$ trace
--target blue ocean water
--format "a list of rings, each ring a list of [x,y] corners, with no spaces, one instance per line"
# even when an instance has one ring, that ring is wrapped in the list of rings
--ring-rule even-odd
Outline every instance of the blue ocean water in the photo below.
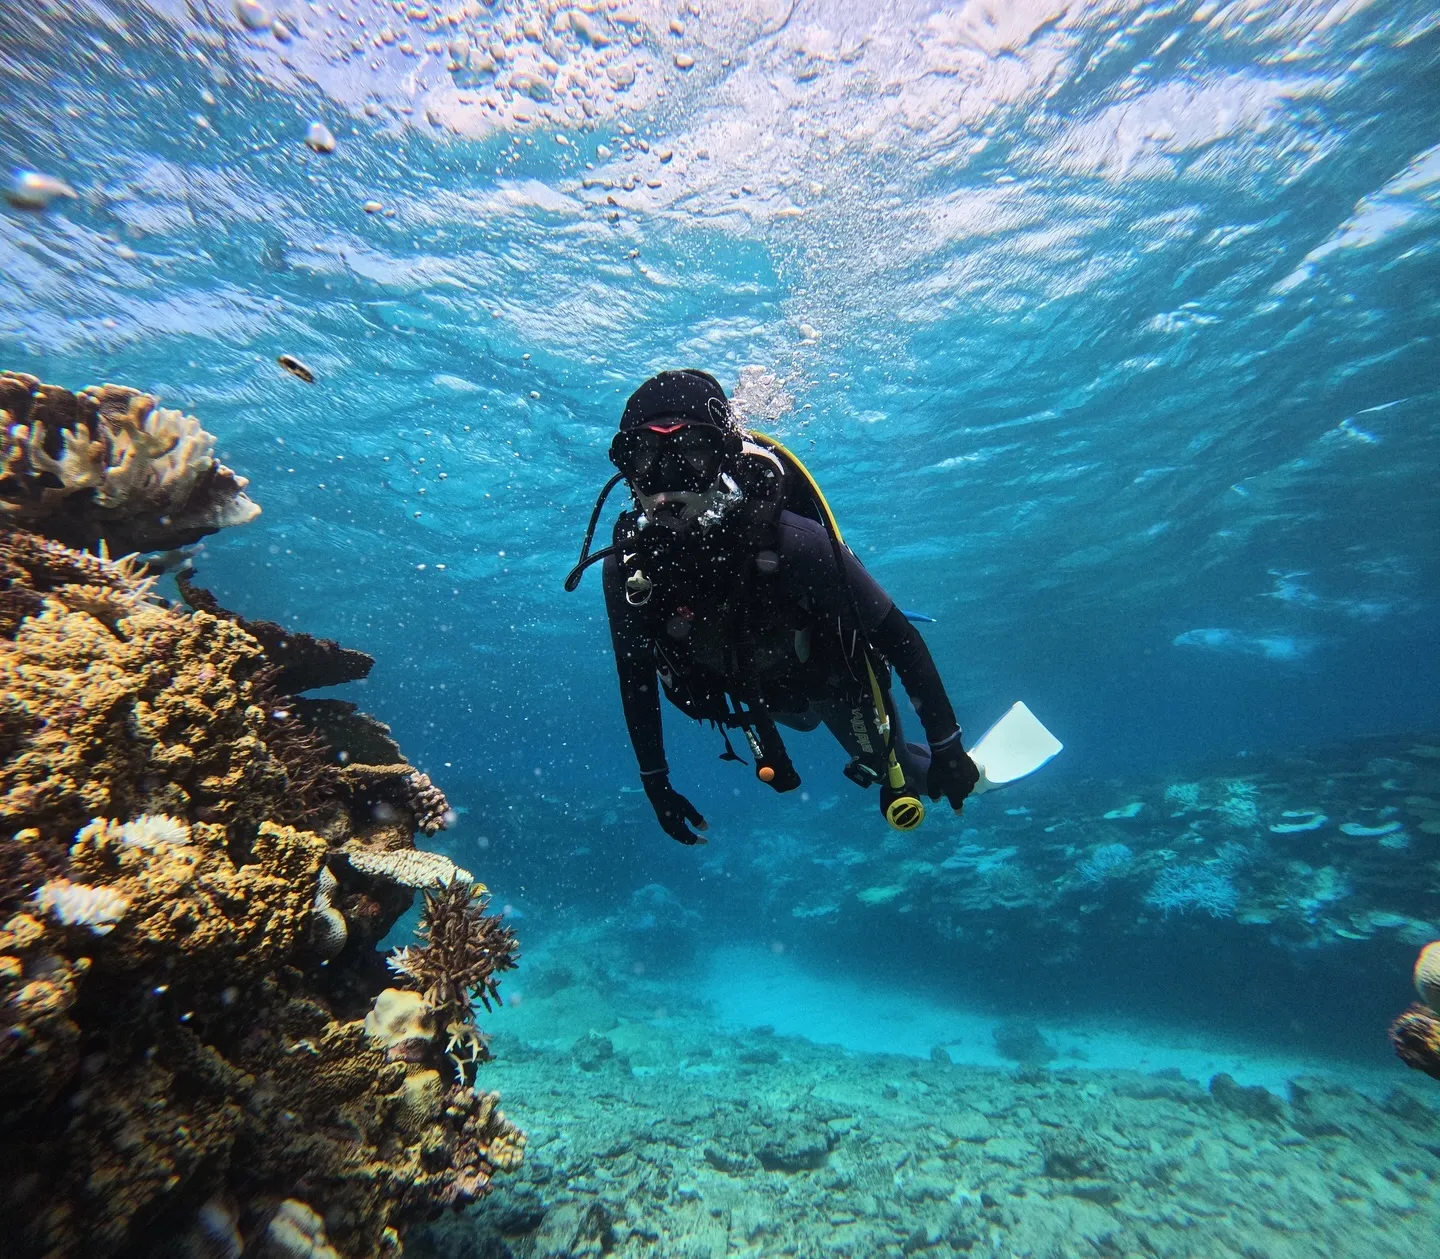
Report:
[[[42,210],[0,206],[0,365],[75,389],[105,380],[137,385],[200,417],[265,514],[207,541],[196,569],[225,606],[334,638],[377,657],[371,679],[336,692],[381,717],[459,812],[440,844],[487,880],[542,957],[551,933],[604,921],[632,934],[664,923],[697,954],[748,958],[752,1021],[803,1035],[846,999],[815,995],[824,970],[863,969],[930,1019],[952,997],[1053,1012],[1054,982],[1085,994],[1073,1014],[1143,1023],[1156,993],[1126,972],[1127,942],[1057,978],[1021,963],[959,978],[965,943],[932,957],[920,907],[889,924],[882,946],[795,892],[780,904],[766,896],[767,870],[896,842],[823,733],[790,740],[805,790],[776,798],[740,767],[717,764],[718,737],[666,714],[672,779],[711,820],[707,849],[681,850],[653,824],[620,714],[597,574],[563,593],[624,399],[651,371],[694,365],[715,373],[749,417],[808,461],[859,556],[901,605],[935,618],[923,628],[965,729],[977,733],[1022,698],[1067,745],[1034,782],[926,822],[927,844],[983,846],[1028,808],[1062,820],[1084,783],[1099,818],[1095,782],[1178,784],[1248,760],[1438,728],[1440,713],[1440,425],[1440,21],[1428,3],[943,4],[936,0],[590,4],[93,0],[0,8],[0,166],[44,172],[74,189]],[[1412,940],[1390,941],[1372,987],[1330,1020],[1243,974],[1263,934],[1221,950],[1207,991],[1175,995],[1169,1018],[1197,1003],[1288,1053],[1309,1038],[1395,1077],[1377,1020],[1405,1005]],[[857,1039],[923,1056],[948,1030]],[[1208,948],[1199,917],[1166,918],[1179,949]],[[1325,992],[1332,949],[1315,949],[1299,992]],[[1433,878],[1407,915],[1440,920]],[[276,366],[285,353],[313,369],[313,386]],[[305,144],[314,122],[334,135],[333,152]]]

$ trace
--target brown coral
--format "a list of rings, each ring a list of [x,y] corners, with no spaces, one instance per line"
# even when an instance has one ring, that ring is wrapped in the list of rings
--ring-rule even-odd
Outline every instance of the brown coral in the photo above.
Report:
[[[239,627],[205,613],[190,614],[150,603],[150,583],[133,566],[65,551],[51,544],[10,534],[0,538],[0,563],[10,562],[12,588],[35,593],[40,609],[17,624],[10,639],[0,638],[0,734],[10,754],[0,769],[0,824],[23,818],[50,837],[68,837],[92,817],[164,812],[225,824],[242,848],[264,819],[323,826],[344,811],[335,797],[335,769],[322,745],[286,710],[270,684],[262,647]]]
[[[0,514],[25,528],[86,551],[105,541],[115,553],[173,548],[258,516],[260,508],[243,493],[247,482],[213,458],[214,438],[192,417],[156,406],[156,398],[127,387],[106,384],[74,394],[26,375],[0,372]]]
[[[141,566],[127,559],[114,561],[69,549],[57,543],[0,523],[0,636],[13,638],[22,620],[41,611],[45,594],[57,593],[78,610],[92,610],[110,625],[119,615],[157,604],[153,589],[156,579],[144,576]]]
[[[498,998],[498,974],[516,966],[518,957],[516,938],[498,915],[485,914],[488,898],[486,887],[456,878],[440,891],[425,893],[425,903],[417,933],[423,943],[394,951],[390,959],[391,969],[408,980],[420,993],[450,1037],[445,1051],[462,1083],[489,1053],[484,1037],[474,1025],[472,1003],[478,999],[488,1011]]]
[[[394,765],[350,764],[343,768],[342,777],[350,794],[353,808],[360,813],[367,813],[383,827],[403,812],[407,819],[413,819],[413,828],[432,835],[449,824],[449,802],[427,776],[403,761]]]
[[[193,609],[205,611],[239,625],[260,642],[276,671],[274,685],[277,691],[288,695],[319,687],[338,685],[367,677],[374,665],[374,658],[360,651],[343,647],[335,641],[288,629],[274,622],[248,619],[221,607],[213,594],[196,584],[183,572],[175,578],[182,597]]]
[[[397,1062],[367,1038],[362,1019],[387,981],[374,946],[410,905],[412,891],[326,854],[380,851],[391,865],[413,852],[414,819],[444,799],[403,760],[351,781],[280,695],[282,663],[236,618],[161,604],[140,568],[0,526],[0,1184],[0,1237],[18,1259],[175,1253],[222,1235],[227,1253],[260,1253],[278,1238],[355,1259],[397,1255],[407,1225],[486,1193],[492,1175],[518,1165],[524,1137],[446,1064],[478,1061],[483,1044],[472,1024],[444,1023],[446,1039],[411,1037]],[[102,488],[144,484],[137,471],[168,457],[148,400],[127,390],[80,397],[0,376],[0,406],[25,405],[1,452],[0,510],[19,520],[105,522],[144,534],[144,514],[103,516]],[[494,947],[493,971],[514,963],[482,916],[431,941]],[[127,433],[122,475],[82,486],[110,446],[101,428]],[[462,964],[455,982],[478,982]]]
[[[1440,1080],[1440,1017],[1428,1007],[1415,1003],[1392,1024],[1389,1033],[1392,1045],[1399,1057],[1410,1067]]]

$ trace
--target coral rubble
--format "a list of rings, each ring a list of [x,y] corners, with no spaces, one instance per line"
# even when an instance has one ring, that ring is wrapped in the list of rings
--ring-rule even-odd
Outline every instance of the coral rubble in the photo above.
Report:
[[[246,523],[261,510],[244,492],[247,482],[213,458],[215,439],[192,416],[157,406],[153,396],[110,383],[74,394],[26,375],[4,372],[0,374],[0,514],[13,523],[84,550],[104,541],[115,552],[158,550],[188,544],[227,525]]]
[[[625,952],[581,931],[565,939],[565,987],[547,992],[532,972],[525,1002],[494,1039],[501,1056],[489,1068],[511,1101],[536,1114],[534,1149],[512,1184],[462,1217],[445,1217],[412,1233],[406,1259],[567,1256],[649,1259],[676,1256],[850,1256],[854,1259],[995,1259],[999,1256],[1108,1259],[1316,1259],[1431,1259],[1440,1230],[1440,1114],[1428,1079],[1298,1075],[1273,1090],[1222,1075],[1189,1080],[1178,1070],[1112,1070],[1080,1062],[1068,1041],[1044,1068],[1001,1069],[826,1045],[761,1029],[744,1030],[684,1001],[694,987],[631,974]],[[663,1021],[649,1015],[661,1000],[669,1012]]]
[[[423,887],[463,874],[444,856],[416,851],[412,837],[449,809],[437,788],[386,746],[387,765],[344,764],[297,712],[287,687],[318,684],[236,617],[217,608],[166,604],[138,564],[83,553],[54,540],[169,540],[157,512],[185,530],[244,516],[242,481],[212,463],[197,424],[154,412],[152,399],[112,387],[77,395],[0,375],[0,402],[10,414],[0,488],[0,968],[0,1222],[6,1255],[52,1259],[160,1254],[314,1254],[356,1259],[398,1255],[408,1226],[484,1195],[494,1174],[519,1165],[525,1140],[473,1078],[485,1044],[467,997],[493,998],[497,973],[513,963],[514,941],[464,879],[459,925],[426,907],[430,942],[416,951],[447,968],[440,1009],[446,1037],[410,1035],[397,1056],[371,1034],[393,979],[376,947]],[[352,670],[361,656],[327,644],[309,658]],[[407,881],[394,873],[413,866],[431,877]]]

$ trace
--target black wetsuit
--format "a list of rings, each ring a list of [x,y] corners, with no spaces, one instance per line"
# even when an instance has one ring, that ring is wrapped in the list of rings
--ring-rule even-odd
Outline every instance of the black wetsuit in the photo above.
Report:
[[[892,725],[894,750],[911,783],[923,789],[929,748],[906,743],[889,691],[889,666],[895,667],[919,715],[928,740],[938,744],[958,729],[951,705],[924,640],[848,548],[841,551],[853,603],[837,574],[835,549],[823,524],[787,510],[778,515],[759,566],[754,541],[727,544],[718,530],[692,544],[703,549],[703,560],[678,569],[673,582],[656,581],[650,600],[638,608],[626,601],[621,565],[613,553],[603,564],[603,582],[626,722],[642,774],[666,769],[656,676],[671,701],[692,717],[731,724],[735,702],[792,728],[811,731],[823,721],[847,751],[879,775],[884,769],[883,747],[876,748],[872,697],[859,639],[861,629],[882,658],[875,663]]]

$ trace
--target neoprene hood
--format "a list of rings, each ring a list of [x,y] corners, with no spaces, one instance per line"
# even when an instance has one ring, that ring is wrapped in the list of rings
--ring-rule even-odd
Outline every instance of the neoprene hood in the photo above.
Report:
[[[697,369],[661,372],[643,383],[628,399],[620,421],[619,431],[627,432],[668,417],[682,418],[689,423],[708,426],[727,432],[735,431],[735,425],[724,390],[713,376]]]

